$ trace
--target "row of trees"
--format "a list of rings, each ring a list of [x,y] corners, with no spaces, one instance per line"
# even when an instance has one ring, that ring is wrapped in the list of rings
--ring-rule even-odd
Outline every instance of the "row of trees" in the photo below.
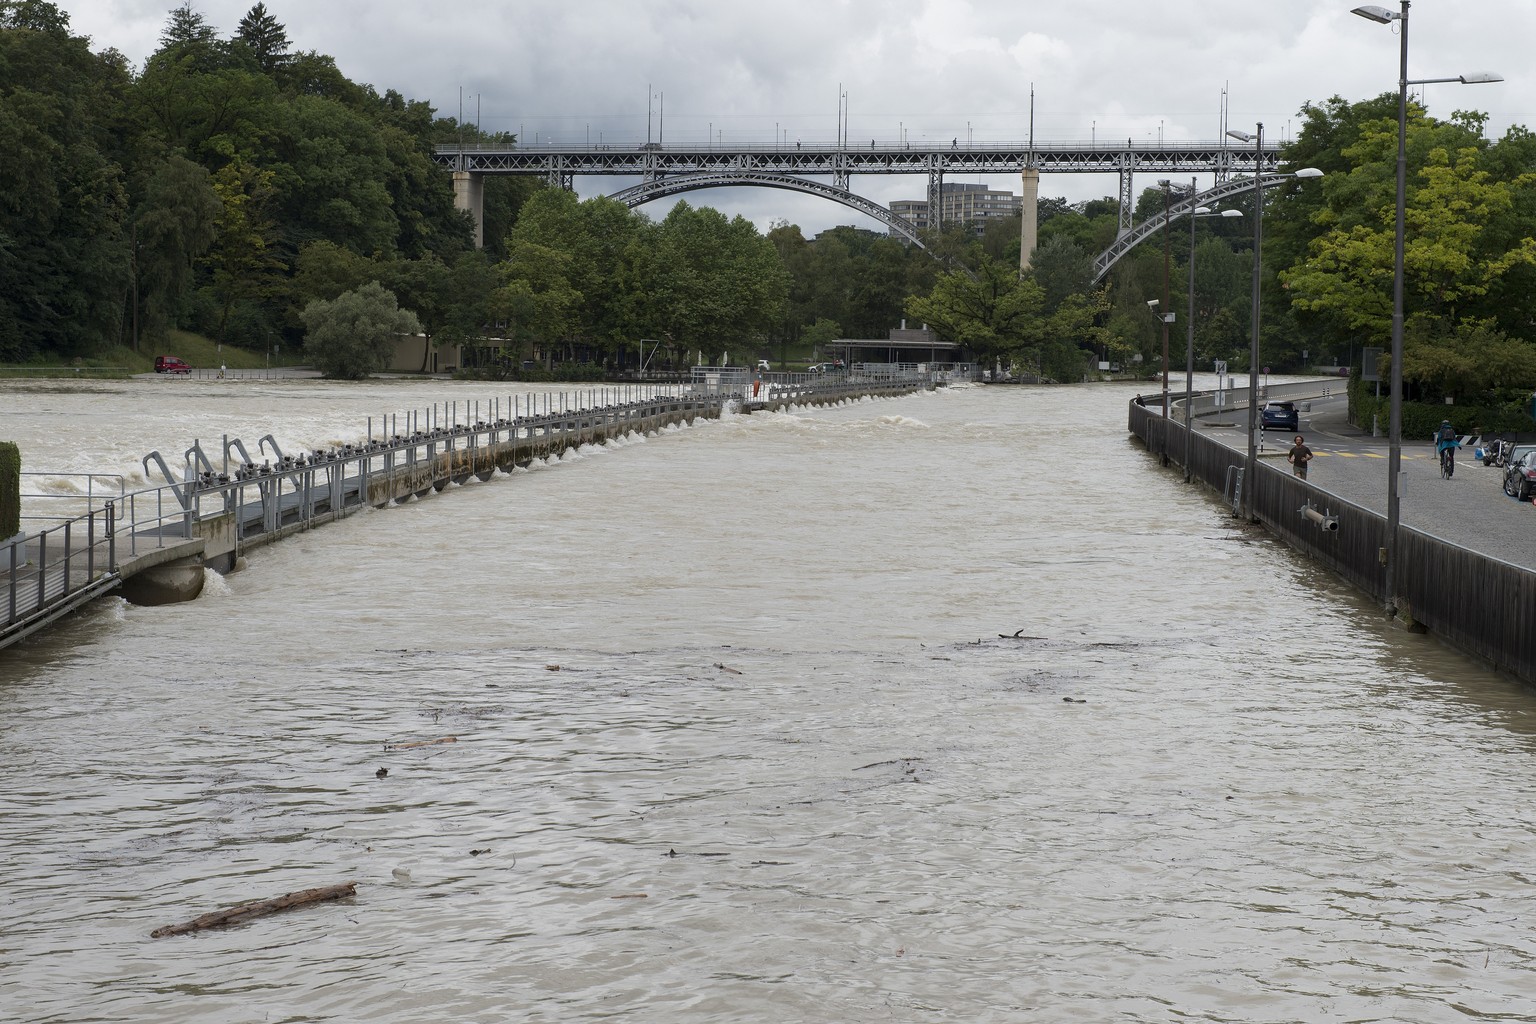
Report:
[[[8,185],[0,196],[0,359],[89,355],[118,344],[155,343],[174,325],[259,349],[275,336],[299,332],[300,295],[294,289],[299,254],[311,242],[325,241],[370,259],[454,261],[472,248],[469,221],[454,208],[450,182],[430,159],[433,142],[455,135],[459,126],[435,117],[430,105],[349,82],[327,55],[291,51],[285,29],[258,2],[228,38],[221,38],[188,3],[172,11],[155,53],[138,72],[116,50],[92,53],[87,39],[70,34],[67,15],[43,0],[0,0],[0,176]],[[504,233],[530,184],[501,180],[487,189],[487,224]]]
[[[747,220],[680,202],[658,223],[608,198],[581,201],[562,189],[540,189],[528,200],[504,241],[505,258],[496,259],[488,252],[465,252],[448,264],[434,255],[417,260],[370,259],[329,241],[308,243],[300,252],[294,292],[307,303],[304,321],[312,326],[317,309],[350,313],[367,285],[373,306],[386,318],[396,302],[415,315],[418,330],[435,343],[468,344],[492,355],[491,367],[514,367],[533,357],[600,362],[616,368],[640,362],[682,364],[699,357],[715,360],[731,349],[755,348],[774,326],[788,294],[788,277],[773,245]],[[384,352],[374,352],[370,367],[363,348],[350,347],[344,367],[319,354],[335,375],[358,376],[381,363]],[[324,305],[345,293],[347,302],[338,308]]]
[[[1242,219],[1213,218],[1196,224],[1194,307],[1185,296],[1191,244],[1188,221],[1175,222],[1170,239],[1150,239],[1116,266],[1105,285],[1093,284],[1090,259],[1115,237],[1115,202],[1042,202],[1040,238],[1031,273],[1016,281],[1006,272],[1017,254],[1015,223],[975,246],[966,267],[943,276],[930,293],[913,296],[906,309],[972,346],[977,353],[1068,378],[1081,371],[1081,352],[1151,366],[1159,362],[1159,327],[1144,303],[1167,292],[1181,329],[1193,320],[1197,365],[1208,368],[1215,358],[1246,368],[1251,328],[1253,200],[1248,192],[1230,204]],[[1528,398],[1536,383],[1536,135],[1517,125],[1497,141],[1484,138],[1484,116],[1463,111],[1441,121],[1414,104],[1409,116],[1404,377],[1419,400],[1508,405]],[[1294,181],[1265,191],[1260,351],[1266,364],[1295,370],[1320,363],[1358,366],[1361,349],[1390,345],[1395,226],[1396,97],[1388,95],[1353,104],[1338,98],[1303,108],[1303,129],[1282,155],[1287,167],[1318,167],[1322,180]],[[1159,217],[1167,197],[1161,189],[1148,189],[1139,198],[1136,220]]]
[[[0,359],[88,355],[122,342],[155,345],[175,325],[258,350],[309,331],[308,309],[375,283],[435,341],[489,338],[510,361],[538,352],[622,365],[645,349],[681,361],[731,350],[779,356],[840,336],[881,337],[902,319],[927,323],[980,358],[1074,380],[1091,357],[1147,367],[1157,362],[1159,329],[1144,303],[1167,289],[1181,326],[1193,323],[1198,360],[1245,365],[1250,326],[1251,198],[1236,201],[1246,218],[1197,224],[1194,305],[1186,310],[1187,222],[1174,228],[1169,265],[1155,239],[1119,263],[1105,284],[1093,280],[1092,259],[1118,232],[1116,200],[1041,202],[1039,244],[1029,274],[1018,275],[1018,221],[991,225],[979,239],[961,226],[926,237],[924,250],[866,230],[839,227],[808,240],[795,225],[776,223],[764,237],[750,223],[680,203],[659,223],[605,199],[585,201],[518,177],[486,181],[483,250],[473,248],[468,217],[454,209],[449,179],[431,160],[432,145],[446,140],[508,141],[436,116],[429,104],[350,82],[324,54],[293,50],[285,29],[258,2],[224,39],[187,2],[170,13],[159,47],[141,70],[69,33],[67,17],[45,0],[0,0],[0,226]],[[1406,375],[1424,398],[1507,397],[1536,383],[1536,137],[1517,127],[1496,142],[1484,139],[1482,117],[1460,112],[1445,122],[1411,110]],[[1287,162],[1324,169],[1324,179],[1265,192],[1263,360],[1277,367],[1354,362],[1362,346],[1385,346],[1389,328],[1395,133],[1394,98],[1308,105]],[[1155,188],[1139,197],[1137,219],[1159,215],[1167,197]]]

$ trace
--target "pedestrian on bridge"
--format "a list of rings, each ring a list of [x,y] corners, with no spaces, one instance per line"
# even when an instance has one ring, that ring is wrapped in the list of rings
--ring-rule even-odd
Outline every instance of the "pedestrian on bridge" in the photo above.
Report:
[[[1312,458],[1314,453],[1305,443],[1303,435],[1295,435],[1293,446],[1287,453],[1287,460],[1292,463],[1294,476],[1304,480],[1307,478],[1307,467]]]

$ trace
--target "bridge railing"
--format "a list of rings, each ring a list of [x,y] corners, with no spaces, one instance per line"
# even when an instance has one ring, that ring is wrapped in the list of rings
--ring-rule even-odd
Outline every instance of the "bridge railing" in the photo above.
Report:
[[[0,543],[0,621],[0,634],[33,622],[48,621],[48,609],[73,607],[76,602],[68,600],[83,590],[107,588],[115,584],[117,503],[108,500],[103,506],[18,539]]]
[[[121,499],[127,494],[126,477],[118,474],[65,474],[23,470],[20,475],[25,489],[20,494],[23,511],[20,518],[23,522],[57,524],[78,518],[102,507],[108,501],[118,501],[118,516],[122,514]]]

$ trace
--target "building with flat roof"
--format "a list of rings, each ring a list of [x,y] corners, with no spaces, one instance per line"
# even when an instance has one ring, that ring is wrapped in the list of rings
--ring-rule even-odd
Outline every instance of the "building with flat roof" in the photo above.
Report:
[[[1011,192],[992,189],[981,183],[946,183],[941,184],[941,223],[946,224],[966,224],[976,235],[982,235],[989,221],[1021,215],[1022,198]],[[917,229],[929,228],[932,223],[928,202],[924,200],[896,200],[891,203],[891,211]]]

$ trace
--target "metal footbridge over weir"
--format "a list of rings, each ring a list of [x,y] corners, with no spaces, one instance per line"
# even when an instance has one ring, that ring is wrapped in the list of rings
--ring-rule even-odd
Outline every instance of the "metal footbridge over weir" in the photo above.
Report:
[[[749,186],[785,189],[826,198],[870,216],[912,243],[921,244],[911,224],[885,207],[850,190],[853,175],[925,175],[931,223],[939,225],[943,176],[1015,173],[1111,173],[1119,175],[1120,234],[1132,231],[1133,175],[1213,173],[1219,183],[1232,175],[1278,171],[1279,143],[1266,143],[1260,152],[1253,147],[1233,148],[1226,142],[1135,143],[1081,142],[954,142],[948,146],[871,140],[867,146],[850,143],[828,145],[668,146],[650,142],[642,146],[535,144],[446,144],[435,147],[434,162],[454,173],[456,202],[481,222],[481,184],[485,175],[537,175],[553,186],[573,190],[575,176],[638,177],[640,181],[611,195],[632,208],[657,199],[699,189]]]

